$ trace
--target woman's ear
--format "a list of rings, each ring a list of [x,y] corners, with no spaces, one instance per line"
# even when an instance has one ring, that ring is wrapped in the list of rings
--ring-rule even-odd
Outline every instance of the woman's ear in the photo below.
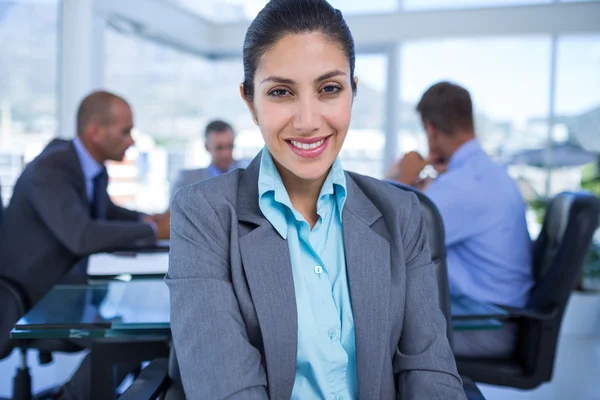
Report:
[[[255,124],[258,125],[258,121],[255,115],[252,103],[249,101],[244,92],[244,87],[242,82],[239,86],[240,95],[247,106],[251,114],[252,119]]]
[[[353,101],[356,96],[356,94],[358,90],[358,84],[359,80],[358,76],[354,76],[353,81],[354,79],[354,87],[355,87],[353,95]]]

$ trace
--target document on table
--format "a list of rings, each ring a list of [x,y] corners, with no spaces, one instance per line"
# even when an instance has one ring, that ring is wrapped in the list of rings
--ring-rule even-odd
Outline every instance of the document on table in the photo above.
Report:
[[[127,274],[134,275],[159,275],[166,274],[168,267],[169,254],[166,252],[162,253],[138,253],[118,254],[105,253],[95,254],[89,257],[88,268],[88,275],[93,276],[103,276]]]

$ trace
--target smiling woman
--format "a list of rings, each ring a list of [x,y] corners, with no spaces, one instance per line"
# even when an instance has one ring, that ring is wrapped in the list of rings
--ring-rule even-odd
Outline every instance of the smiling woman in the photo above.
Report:
[[[417,197],[378,180],[344,171],[338,157],[348,131],[358,79],[354,75],[355,56],[353,39],[341,13],[323,0],[271,0],[249,26],[244,44],[244,80],[239,91],[264,139],[265,147],[249,167],[179,189],[172,202],[170,267],[166,279],[170,289],[173,342],[178,356],[184,390],[188,398],[299,399],[309,398],[350,399],[402,398],[459,399],[465,398],[445,331],[445,321],[437,301],[437,286]]]

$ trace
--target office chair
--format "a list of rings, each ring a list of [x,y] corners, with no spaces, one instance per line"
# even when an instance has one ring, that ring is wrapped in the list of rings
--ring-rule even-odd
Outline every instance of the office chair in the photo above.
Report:
[[[453,345],[453,330],[451,310],[451,303],[449,289],[447,269],[444,224],[441,216],[433,201],[422,192],[412,187],[393,181],[386,181],[389,183],[401,189],[415,193],[420,203],[422,215],[427,232],[432,261],[434,265],[438,290],[439,304],[447,323],[447,335],[451,348]],[[469,375],[460,373],[463,381],[463,387],[467,396],[468,400],[485,399]]]
[[[77,352],[83,349],[69,342],[51,339],[35,340],[9,339],[10,332],[17,321],[30,308],[25,293],[17,283],[5,278],[0,278],[0,304],[2,304],[2,310],[0,322],[0,360],[10,355],[16,347],[20,352],[20,364],[16,371],[13,380],[12,400],[29,400],[33,398],[29,368],[27,362],[27,353],[30,348],[38,351],[40,365],[52,362],[52,352],[56,351],[65,352]],[[50,389],[34,397],[37,399],[45,398],[53,393],[55,389]]]
[[[2,199],[2,188],[0,185],[0,224],[2,223],[2,219],[4,210],[4,207]]]
[[[586,192],[566,192],[558,195],[551,200],[547,208],[541,232],[533,247],[533,270],[536,281],[526,307],[522,309],[505,307],[513,320],[518,324],[519,330],[515,354],[510,359],[457,359],[459,371],[473,378],[476,382],[522,389],[532,389],[552,379],[557,342],[564,311],[571,293],[576,285],[582,270],[583,264],[599,222],[600,208],[600,199]]]
[[[118,400],[149,400],[159,398],[167,400],[184,400],[185,396],[180,378],[179,370],[174,347],[171,346],[169,359],[156,359],[143,369],[140,375],[130,387],[121,396]],[[447,322],[447,331],[448,339],[451,345],[453,332],[451,322],[450,299],[448,285],[446,263],[446,250],[444,238],[444,229],[441,217],[436,207],[430,199],[422,193],[413,188],[394,182],[389,183],[402,189],[410,191],[416,194],[420,202],[423,215],[428,233],[430,247],[438,284],[438,292],[440,300],[440,305]],[[463,376],[463,386],[469,400],[484,400],[483,396],[473,381],[469,378]]]

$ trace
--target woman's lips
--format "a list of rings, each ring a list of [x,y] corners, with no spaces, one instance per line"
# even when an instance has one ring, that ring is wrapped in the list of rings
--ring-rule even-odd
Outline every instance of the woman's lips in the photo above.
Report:
[[[330,139],[331,135],[324,138],[302,139],[294,139],[286,140],[286,142],[292,151],[299,156],[305,158],[313,158],[317,157],[323,153],[327,147]]]

